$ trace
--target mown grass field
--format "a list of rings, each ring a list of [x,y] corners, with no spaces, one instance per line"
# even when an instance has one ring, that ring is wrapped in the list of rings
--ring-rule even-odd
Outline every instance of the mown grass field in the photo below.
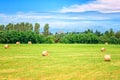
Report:
[[[120,80],[120,45],[114,45],[94,44],[30,44],[32,45],[26,44],[22,44],[18,45],[14,44],[10,44],[10,48],[8,49],[4,49],[4,44],[0,44],[0,80]],[[111,60],[110,62],[105,62],[104,59],[103,60],[105,54],[110,54],[112,59]],[[49,56],[41,56],[42,51],[43,51],[46,50],[49,52]],[[99,50],[103,47],[107,48],[106,49],[106,52],[102,52]]]

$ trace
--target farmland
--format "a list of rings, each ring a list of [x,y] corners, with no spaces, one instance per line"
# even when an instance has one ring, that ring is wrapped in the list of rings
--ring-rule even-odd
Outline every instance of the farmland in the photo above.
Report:
[[[4,44],[0,44],[0,80],[120,80],[120,45],[116,45],[94,44],[18,44],[20,45],[12,44],[8,44],[11,46],[7,49],[4,49]],[[111,56],[111,61],[104,61],[104,55],[106,54],[110,54]],[[41,55],[42,51],[46,51],[44,50],[48,51],[49,55],[47,56],[43,56]],[[105,52],[101,52],[100,50],[103,46],[106,50]]]

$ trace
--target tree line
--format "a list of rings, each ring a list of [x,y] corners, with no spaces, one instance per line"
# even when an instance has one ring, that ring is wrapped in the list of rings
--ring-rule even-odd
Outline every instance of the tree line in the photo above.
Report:
[[[94,33],[93,31],[89,29],[84,31],[85,32],[65,32],[67,33],[61,32],[57,32],[54,34],[51,33],[49,29],[50,29],[49,24],[45,24],[43,28],[44,28],[42,33],[41,31],[40,33],[40,25],[39,23],[35,23],[33,27],[33,24],[27,22],[25,23],[26,22],[23,22],[19,23],[15,23],[17,24],[9,23],[6,25],[0,25],[0,43],[16,43],[18,41],[22,43],[28,43],[26,42],[31,41],[33,43],[62,43],[70,44],[77,43],[94,44],[103,43],[107,42],[111,44],[120,44],[120,31],[114,32],[113,29],[108,30],[103,33],[101,33],[101,32],[97,30]]]

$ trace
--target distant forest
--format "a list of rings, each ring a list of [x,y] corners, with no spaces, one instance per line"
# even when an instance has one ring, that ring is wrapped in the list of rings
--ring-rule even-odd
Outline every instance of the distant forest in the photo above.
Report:
[[[23,22],[20,22],[22,23],[15,23],[17,24],[10,23],[6,25],[0,25],[0,41],[1,45],[2,43],[6,44],[11,43],[16,43],[18,41],[21,43],[28,43],[28,41],[31,41],[33,43],[42,43],[40,44],[44,43],[49,44],[56,43],[60,43],[71,44],[75,43],[90,44],[102,44],[106,42],[110,44],[120,44],[120,31],[114,32],[113,29],[110,29],[106,31],[103,33],[102,33],[97,30],[94,33],[93,31],[89,29],[84,31],[85,32],[65,32],[67,33],[61,32],[57,32],[54,34],[51,33],[49,29],[50,29],[49,24],[45,24],[43,28],[43,32],[40,32],[40,25],[39,23],[35,23],[34,27],[31,23],[25,22],[27,23]]]

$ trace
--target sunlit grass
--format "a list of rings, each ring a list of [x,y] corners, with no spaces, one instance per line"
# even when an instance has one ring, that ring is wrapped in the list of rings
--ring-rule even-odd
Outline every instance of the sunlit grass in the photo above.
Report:
[[[10,44],[10,48],[6,49],[4,49],[3,44],[0,44],[0,80],[120,80],[120,45],[114,45],[94,44],[29,44],[19,44],[21,45]],[[112,59],[111,60],[110,62],[105,62],[103,58],[104,54],[110,54]],[[49,52],[49,56],[47,56],[43,57],[41,54],[43,50],[47,50]],[[106,48],[106,52],[102,52],[99,50],[103,47]]]

